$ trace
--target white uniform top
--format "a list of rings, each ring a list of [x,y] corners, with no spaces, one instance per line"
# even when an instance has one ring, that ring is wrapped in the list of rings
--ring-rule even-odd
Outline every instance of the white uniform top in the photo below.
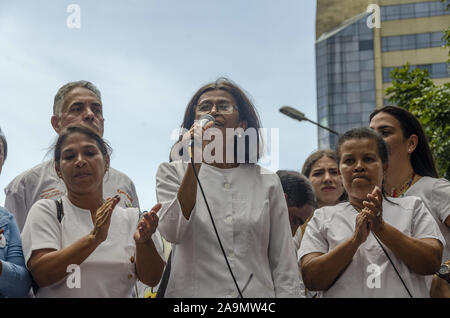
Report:
[[[352,260],[342,274],[330,288],[322,293],[324,298],[343,297],[355,298],[360,297],[410,297],[381,247],[371,233],[363,244],[359,247]],[[356,217],[358,213],[350,203],[345,202],[334,206],[329,206],[316,210],[305,231],[299,253],[299,260],[305,255],[313,252],[326,253],[333,249],[353,235],[355,228]],[[395,205],[383,199],[383,217],[385,222],[407,235],[418,239],[427,238],[434,238],[440,240],[445,246],[445,241],[440,232],[438,226],[421,200],[415,196],[406,198],[389,198]],[[386,250],[413,297],[429,297],[429,293],[424,276],[415,273],[388,248],[383,244]]]
[[[298,270],[289,222],[287,208],[280,181],[277,175],[266,170],[257,165],[243,164],[231,169],[221,169],[202,163],[199,176],[226,254],[240,289],[245,285],[252,273],[253,277],[243,293],[243,297],[300,297],[300,288]],[[171,273],[165,295],[169,297],[237,297],[238,293],[235,286],[218,243],[200,188],[198,188],[196,202],[189,220],[183,216],[177,196],[178,190],[188,165],[176,160],[175,162],[161,164],[157,172],[157,197],[162,206],[160,212],[159,231],[164,238],[173,244]]]
[[[321,292],[315,291],[311,291],[307,289],[306,288],[304,284],[301,272],[300,264],[300,260],[297,256],[297,261],[299,268],[300,281],[301,291],[301,296],[307,298],[321,298]],[[295,246],[296,255],[298,256],[298,252],[300,248],[303,235],[301,230],[301,226],[299,226],[293,237],[294,246]]]
[[[35,297],[69,298],[74,297],[131,297],[136,278],[135,267],[135,256],[136,246],[133,237],[139,218],[139,212],[137,208],[124,208],[116,206],[112,214],[110,227],[108,233],[107,239],[98,246],[79,267],[80,288],[69,288],[68,284],[73,287],[76,282],[76,274],[70,274],[63,279],[47,287],[40,288]],[[54,200],[48,199],[39,200],[31,208],[22,233],[23,250],[26,264],[30,258],[32,251],[46,248],[58,250],[65,248],[91,232],[93,228],[93,224],[90,211],[76,207],[67,197],[63,195],[62,199],[64,212],[64,216],[61,223],[57,220],[57,210]],[[153,237],[156,247],[161,246],[154,233]]]
[[[429,177],[422,177],[405,192],[404,196],[416,196],[421,198],[427,208],[431,213],[436,221],[448,245],[444,248],[442,261],[450,260],[450,230],[444,223],[446,218],[450,216],[450,183],[448,180],[441,178],[440,179]]]

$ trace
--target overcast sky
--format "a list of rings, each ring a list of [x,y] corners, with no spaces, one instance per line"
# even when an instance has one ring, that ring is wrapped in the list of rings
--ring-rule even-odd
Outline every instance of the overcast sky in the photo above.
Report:
[[[171,138],[172,131],[180,126],[187,103],[198,88],[220,76],[228,77],[247,91],[257,107],[264,128],[279,128],[279,164],[277,168],[299,170],[307,156],[317,148],[317,127],[307,122],[299,122],[282,115],[278,109],[283,105],[290,105],[304,112],[308,117],[316,121],[316,97],[314,43],[315,39],[315,1],[285,0],[133,0],[64,1],[60,0],[0,0],[0,126],[7,136],[9,152],[0,179],[0,206],[4,203],[4,187],[17,175],[48,159],[45,155],[57,136],[50,123],[54,95],[65,82],[83,79],[91,81],[101,90],[105,117],[105,137],[114,149],[111,165],[129,176],[135,183],[142,209],[148,209],[156,203],[155,188],[155,174],[160,163],[168,160],[170,148],[174,142]],[[71,3],[80,7],[80,28],[69,28],[66,21],[70,15],[66,10]]]

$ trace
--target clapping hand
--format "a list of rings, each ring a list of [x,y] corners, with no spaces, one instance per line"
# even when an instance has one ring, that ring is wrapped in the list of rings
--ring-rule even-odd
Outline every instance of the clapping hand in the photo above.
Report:
[[[363,201],[364,209],[361,211],[367,216],[370,227],[374,232],[378,232],[382,230],[384,225],[383,217],[382,200],[383,200],[382,193],[379,187],[375,186],[374,190],[369,194],[367,196],[367,200]]]
[[[162,204],[158,203],[148,212],[144,213],[142,217],[138,223],[137,228],[135,232],[133,237],[136,243],[144,243],[151,239],[152,234],[156,231],[158,224],[159,219],[156,213],[160,210]]]
[[[92,232],[95,238],[101,242],[105,241],[108,235],[108,232],[111,221],[111,216],[114,209],[117,204],[120,200],[120,197],[117,195],[112,198],[109,198],[103,202],[103,204],[98,208],[96,212],[94,224],[94,228]]]

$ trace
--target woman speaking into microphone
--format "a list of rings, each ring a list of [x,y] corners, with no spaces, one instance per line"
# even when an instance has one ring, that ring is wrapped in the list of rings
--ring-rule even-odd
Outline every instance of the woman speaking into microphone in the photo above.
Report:
[[[188,130],[181,138],[179,145],[185,145],[194,140],[191,159],[183,152],[184,161],[178,156],[180,147],[174,147],[171,156],[173,162],[160,164],[156,178],[157,200],[161,203],[159,228],[161,235],[172,244],[171,271],[164,297],[300,297],[299,275],[292,241],[287,208],[278,176],[256,164],[260,156],[259,147],[261,140],[259,133],[260,123],[257,112],[249,99],[239,87],[227,79],[221,78],[200,88],[191,99],[185,111],[182,127]],[[203,126],[199,121],[209,114],[214,119]]]

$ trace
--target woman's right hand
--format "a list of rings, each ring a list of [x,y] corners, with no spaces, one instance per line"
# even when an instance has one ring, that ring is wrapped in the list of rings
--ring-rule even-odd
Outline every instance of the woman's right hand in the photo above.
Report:
[[[105,241],[108,235],[109,225],[110,227],[112,213],[115,207],[120,200],[120,197],[117,195],[112,198],[108,198],[97,210],[95,215],[94,228],[91,234],[92,234],[97,241],[101,243],[101,242]]]
[[[202,149],[201,149],[203,152],[204,147],[210,142],[212,141],[208,140],[204,140],[203,136],[205,131],[206,130],[210,128],[214,125],[214,122],[209,122],[204,126],[206,127],[202,127],[196,119],[190,129],[190,130],[185,133],[182,138],[183,143],[185,143],[189,144],[191,139],[194,139],[193,148],[198,149],[198,145],[202,145]],[[190,150],[193,151],[193,149]]]
[[[363,208],[363,210],[357,215],[356,220],[355,230],[353,235],[353,239],[358,245],[358,246],[365,242],[367,238],[370,233],[370,229],[369,218],[366,213],[370,213],[369,209],[365,208]]]

